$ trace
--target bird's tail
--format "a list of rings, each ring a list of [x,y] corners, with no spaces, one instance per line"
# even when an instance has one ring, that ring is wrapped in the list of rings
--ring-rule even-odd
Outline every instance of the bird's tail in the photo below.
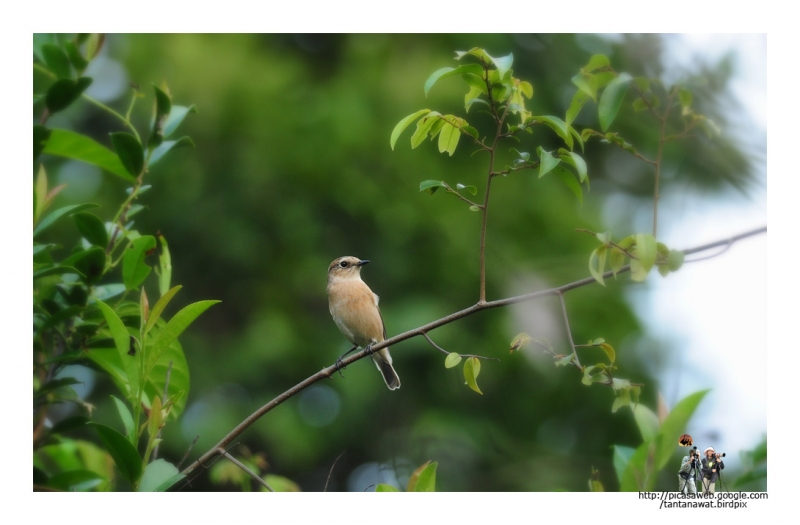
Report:
[[[399,389],[401,385],[399,377],[394,369],[392,365],[392,359],[389,353],[388,348],[384,348],[373,354],[372,357],[373,361],[378,369],[380,371],[387,386],[391,390]]]

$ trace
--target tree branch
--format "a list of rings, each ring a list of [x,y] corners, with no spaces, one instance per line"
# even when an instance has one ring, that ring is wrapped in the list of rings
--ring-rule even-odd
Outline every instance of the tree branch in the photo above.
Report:
[[[529,301],[549,296],[559,295],[571,290],[596,283],[595,277],[589,277],[556,287],[493,301],[481,302],[419,327],[392,337],[372,346],[372,353],[383,348],[395,345],[413,337],[424,335],[430,331],[481,311]],[[267,413],[288,399],[320,380],[332,377],[340,367],[335,364],[325,368],[282,393],[254,412],[232,430],[214,447],[186,468],[182,473],[187,474],[217,455],[224,453],[226,447],[250,426]],[[720,240],[684,250],[683,254],[688,255],[705,251],[721,246],[730,245],[740,240],[767,232],[767,227],[765,226]],[[362,350],[340,361],[342,366],[347,366],[367,356],[366,351]],[[627,265],[618,270],[617,274],[628,272],[631,266]],[[609,270],[603,274],[603,278],[611,278],[615,274]]]

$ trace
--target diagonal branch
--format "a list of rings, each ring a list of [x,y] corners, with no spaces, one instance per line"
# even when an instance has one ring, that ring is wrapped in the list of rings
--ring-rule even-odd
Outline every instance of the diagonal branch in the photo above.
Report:
[[[371,353],[417,336],[423,336],[430,331],[483,310],[507,306],[549,296],[560,295],[571,290],[596,283],[595,277],[587,277],[561,286],[488,302],[481,302],[427,324],[392,337],[372,346]],[[186,475],[212,458],[224,452],[226,447],[245,430],[264,415],[288,399],[320,380],[332,377],[340,367],[335,364],[325,368],[282,393],[254,412],[232,430],[214,447],[181,472]],[[730,245],[740,240],[767,232],[767,227],[765,226],[721,240],[684,250],[684,255],[699,253],[721,246]],[[367,356],[366,351],[362,350],[340,361],[342,366],[346,366]],[[630,266],[626,265],[617,272],[618,274],[630,271]],[[611,270],[603,274],[603,278],[610,278],[615,275]]]

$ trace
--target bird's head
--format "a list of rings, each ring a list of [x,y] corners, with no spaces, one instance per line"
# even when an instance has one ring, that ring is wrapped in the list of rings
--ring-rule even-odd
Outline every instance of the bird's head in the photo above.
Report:
[[[339,278],[358,278],[360,275],[360,271],[362,266],[370,262],[369,260],[360,260],[359,258],[351,256],[344,256],[334,260],[329,266],[328,273],[328,279]]]

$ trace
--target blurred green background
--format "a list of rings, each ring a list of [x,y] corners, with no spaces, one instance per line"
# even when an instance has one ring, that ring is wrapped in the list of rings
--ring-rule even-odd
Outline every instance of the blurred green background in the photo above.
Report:
[[[327,365],[350,347],[330,319],[325,291],[327,266],[336,256],[353,255],[373,261],[361,274],[378,296],[390,337],[473,304],[478,298],[479,215],[442,191],[433,196],[417,191],[420,180],[435,179],[478,186],[481,197],[485,183],[486,158],[463,143],[451,159],[429,142],[411,151],[406,130],[393,153],[388,136],[399,119],[423,107],[463,115],[464,84],[455,77],[438,82],[426,100],[422,86],[433,70],[453,65],[454,51],[483,46],[493,57],[514,53],[514,75],[534,84],[533,113],[563,116],[575,90],[569,79],[596,53],[608,54],[615,69],[645,76],[661,75],[662,37],[655,35],[608,38],[592,35],[139,35],[108,35],[103,52],[87,74],[96,78],[89,94],[120,110],[127,108],[132,81],[148,96],[133,112],[141,128],[150,121],[152,84],[167,83],[175,104],[196,104],[199,112],[188,117],[182,128],[198,147],[178,150],[156,166],[144,181],[154,187],[138,201],[148,208],[137,216],[138,231],[165,235],[173,257],[173,283],[185,286],[167,312],[201,299],[221,299],[180,338],[192,373],[189,405],[179,423],[166,426],[160,456],[177,463],[198,434],[190,460],[203,453],[254,409]],[[431,332],[436,343],[448,350],[501,358],[482,363],[481,396],[466,388],[460,368],[444,369],[444,356],[418,337],[391,348],[402,389],[389,392],[371,362],[359,361],[331,380],[316,384],[267,415],[241,436],[240,445],[265,457],[269,472],[291,478],[305,491],[322,491],[337,456],[327,490],[364,490],[381,481],[404,486],[411,471],[427,460],[438,461],[437,489],[447,491],[586,491],[593,466],[607,491],[618,489],[610,448],[614,444],[636,447],[642,440],[628,408],[612,414],[613,392],[608,387],[584,387],[575,368],[555,368],[551,358],[532,348],[509,355],[509,342],[519,331],[549,339],[558,353],[569,351],[558,300],[547,300],[481,313]],[[487,247],[487,293],[489,300],[529,292],[587,277],[587,257],[597,242],[575,228],[603,231],[602,206],[610,196],[620,197],[630,222],[614,232],[617,238],[633,232],[636,212],[652,204],[652,168],[594,140],[585,148],[592,188],[581,205],[561,181],[524,171],[495,181],[490,206]],[[655,409],[658,384],[641,359],[644,333],[624,294],[628,277],[600,286],[583,287],[565,296],[576,343],[602,336],[617,349],[618,375],[644,384],[642,402]],[[702,137],[668,147],[664,187],[716,195],[748,190],[755,181],[749,156],[726,138],[711,141]],[[89,166],[52,158],[45,161],[52,178],[70,184],[54,206],[89,201],[101,204],[99,214],[109,221],[124,194],[126,183]],[[729,57],[686,73],[687,85],[695,92],[695,106],[725,128],[726,85],[732,71]],[[91,105],[80,103],[49,120],[52,126],[76,129],[105,144],[119,124]],[[654,157],[657,128],[653,120],[631,111],[628,101],[614,127],[647,156]],[[106,376],[81,371],[100,419],[118,425],[107,395],[115,390]],[[183,490],[234,490],[236,486],[213,484],[204,473]],[[541,130],[527,150],[558,148],[555,135]],[[489,118],[473,109],[467,119],[484,134],[492,131]],[[596,127],[596,105],[587,105],[575,125]],[[78,238],[68,223],[48,233],[54,238]],[[154,276],[145,284],[151,297],[158,295]],[[511,158],[510,143],[501,150],[501,161]],[[675,473],[663,478],[671,491]],[[602,357],[586,354],[584,365]]]

